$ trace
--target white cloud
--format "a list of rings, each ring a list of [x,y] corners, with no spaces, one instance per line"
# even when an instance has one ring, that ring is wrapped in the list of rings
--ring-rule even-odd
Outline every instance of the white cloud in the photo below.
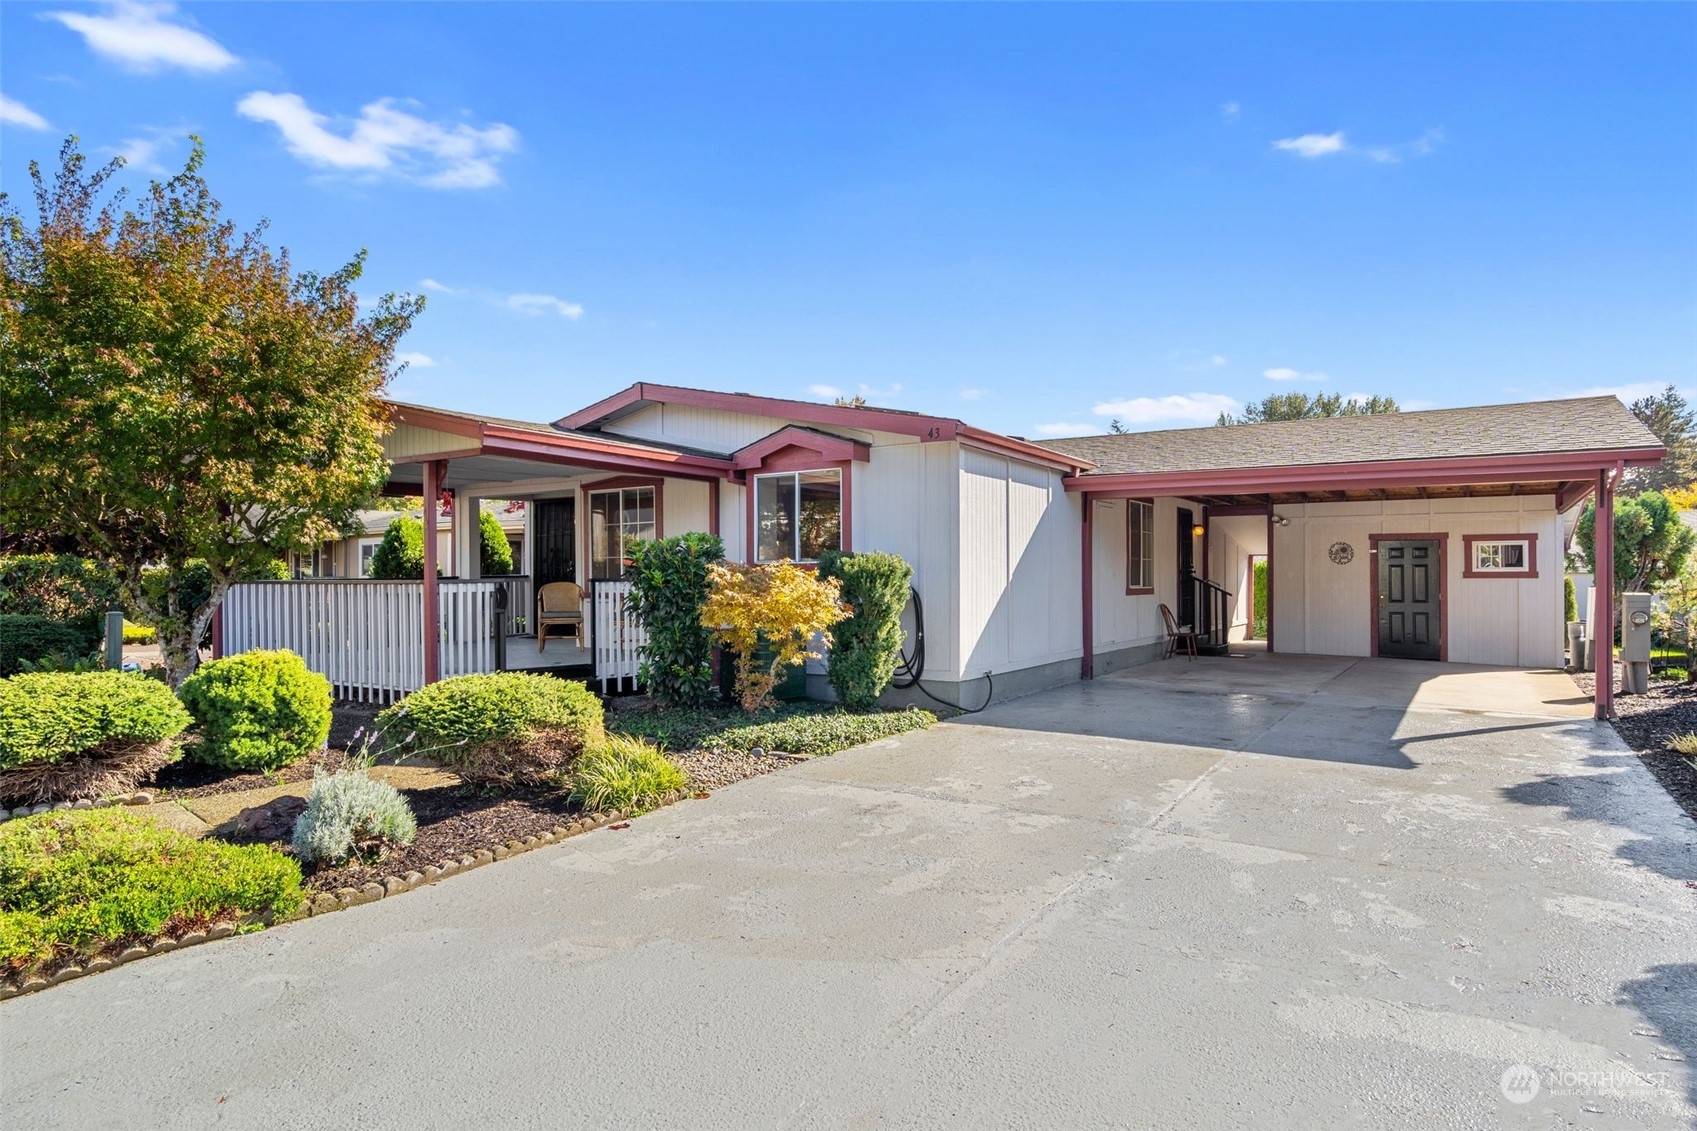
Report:
[[[1241,406],[1236,398],[1222,394],[1207,393],[1169,395],[1162,397],[1138,397],[1096,404],[1092,409],[1094,415],[1117,418],[1128,424],[1187,423],[1211,423],[1223,412],[1236,412]]]
[[[1209,364],[1215,367],[1225,366],[1229,361],[1224,355],[1215,354],[1210,356],[1209,360]]]
[[[1344,132],[1340,131],[1332,134],[1307,134],[1296,137],[1276,140],[1272,143],[1274,148],[1284,151],[1293,152],[1305,158],[1315,158],[1342,152],[1348,147]]]
[[[158,175],[164,175],[170,171],[161,159],[162,154],[174,147],[175,143],[190,131],[182,129],[171,129],[156,127],[144,127],[141,136],[125,138],[117,147],[105,147],[104,151],[123,157],[127,168]]]
[[[1100,427],[1085,423],[1046,423],[1036,425],[1035,431],[1041,436],[1053,438],[1072,437],[1095,434],[1101,431]]]
[[[0,93],[0,122],[16,125],[35,130],[45,130],[49,128],[48,120],[19,102]]]
[[[1597,386],[1559,395],[1563,399],[1605,396],[1613,396],[1629,403],[1634,400],[1657,395],[1663,392],[1666,382],[1646,381],[1609,386]]]
[[[414,369],[433,368],[439,364],[430,356],[421,352],[397,352],[393,358],[396,362]]]
[[[815,397],[834,400],[845,395],[844,390],[839,387],[826,384],[812,384],[807,387],[808,393]]]
[[[439,293],[451,294],[460,293],[458,288],[451,287],[429,277],[420,280],[419,284],[423,289]]]
[[[899,398],[903,390],[903,386],[899,383],[894,383],[889,387],[882,390],[866,384],[859,384],[858,393],[870,403],[876,404]]]
[[[527,314],[539,314],[551,312],[569,320],[576,320],[584,313],[583,305],[563,300],[553,295],[543,294],[520,293],[507,296],[504,305],[510,309]]]
[[[971,401],[979,401],[985,394],[985,390],[977,388],[967,388],[959,391],[959,395],[961,399]]]
[[[174,3],[121,2],[105,4],[102,15],[80,11],[46,12],[41,17],[56,21],[82,36],[90,50],[130,70],[148,73],[168,66],[199,72],[218,72],[235,65],[239,60],[209,35],[169,19],[176,12]]]
[[[1220,113],[1223,119],[1227,122],[1233,122],[1237,121],[1241,114],[1241,107],[1239,103],[1235,101],[1227,101],[1220,106]]]
[[[374,176],[389,174],[435,188],[482,188],[500,183],[497,161],[517,147],[519,135],[512,127],[497,123],[481,129],[467,124],[433,122],[404,110],[394,98],[379,99],[362,107],[358,119],[337,121],[312,110],[298,94],[257,91],[245,96],[237,105],[238,112],[251,119],[276,125],[290,153],[316,167]]]
[[[1425,156],[1433,152],[1438,144],[1446,140],[1444,130],[1437,128],[1426,130],[1419,138],[1410,142],[1398,144],[1371,147],[1365,151],[1370,159],[1382,163],[1397,163],[1410,156]]]
[[[1264,370],[1262,375],[1269,380],[1282,382],[1302,380],[1319,383],[1328,380],[1327,374],[1320,372],[1306,372],[1287,367],[1276,367]]]

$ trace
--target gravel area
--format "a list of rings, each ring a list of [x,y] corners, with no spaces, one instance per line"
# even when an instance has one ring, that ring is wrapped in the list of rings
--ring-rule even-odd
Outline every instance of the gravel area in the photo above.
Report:
[[[1697,685],[1680,682],[1653,680],[1647,693],[1642,695],[1616,695],[1614,727],[1655,777],[1693,820],[1697,820],[1697,769],[1691,758],[1669,749],[1668,741],[1677,736],[1697,733]],[[1595,679],[1592,673],[1578,672],[1572,676],[1588,697],[1594,693]]]
[[[689,774],[693,787],[698,790],[709,790],[722,787],[744,779],[758,776],[808,759],[794,755],[766,753],[757,754],[722,751],[695,750],[681,753],[668,753],[667,757],[680,766]]]

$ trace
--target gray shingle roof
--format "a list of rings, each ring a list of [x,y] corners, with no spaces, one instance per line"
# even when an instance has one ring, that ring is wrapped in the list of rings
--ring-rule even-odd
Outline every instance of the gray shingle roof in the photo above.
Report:
[[[1602,397],[1220,427],[1209,427],[1047,440],[1044,445],[1095,462],[1094,474],[1139,474],[1360,462],[1536,454],[1659,447],[1659,441],[1617,398]]]

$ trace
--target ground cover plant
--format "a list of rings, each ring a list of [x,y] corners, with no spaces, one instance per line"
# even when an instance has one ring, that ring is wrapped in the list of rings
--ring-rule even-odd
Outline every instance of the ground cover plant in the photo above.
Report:
[[[130,791],[137,782],[177,757],[176,739],[193,720],[165,685],[136,673],[99,671],[84,673],[34,673],[0,680],[0,803],[74,800]]]
[[[123,808],[45,813],[0,824],[0,967],[15,979],[35,969],[113,951],[123,946],[203,928],[216,922],[271,920],[292,914],[301,904],[300,870],[294,860],[266,846],[234,846],[210,839],[197,840]]]
[[[818,757],[907,731],[927,728],[938,721],[932,712],[912,707],[897,711],[848,712],[835,705],[813,702],[781,704],[754,714],[727,706],[685,710],[628,710],[616,712],[607,723],[611,731],[647,740],[670,752],[700,749],[745,753],[758,749]]]
[[[182,684],[180,696],[200,727],[197,739],[190,748],[193,760],[240,771],[269,771],[282,767],[325,745],[332,719],[330,687],[323,675],[311,671],[300,657],[287,650],[246,652],[206,663]]]

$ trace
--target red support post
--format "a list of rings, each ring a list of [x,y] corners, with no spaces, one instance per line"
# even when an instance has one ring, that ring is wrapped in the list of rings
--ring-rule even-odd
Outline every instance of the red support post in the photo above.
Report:
[[[1093,680],[1094,658],[1093,621],[1093,563],[1094,555],[1093,522],[1094,498],[1087,493],[1082,496],[1082,582],[1082,634],[1083,650],[1080,679]]]
[[[212,659],[219,659],[224,657],[223,610],[222,601],[213,613],[210,631]]]
[[[440,596],[438,582],[438,505],[447,461],[435,460],[424,463],[424,500],[423,629],[423,678],[426,685],[440,680]]]
[[[1602,468],[1598,473],[1594,530],[1594,596],[1593,633],[1595,660],[1595,717],[1600,720],[1614,719],[1614,604],[1613,600],[1614,572],[1614,534],[1613,511],[1615,470]]]

